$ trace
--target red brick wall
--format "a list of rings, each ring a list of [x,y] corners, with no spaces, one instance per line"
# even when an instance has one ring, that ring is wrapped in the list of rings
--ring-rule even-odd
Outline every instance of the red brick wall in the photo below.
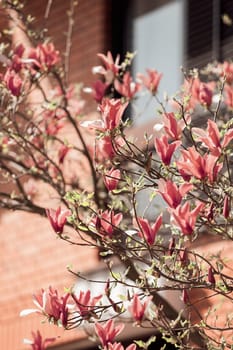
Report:
[[[69,341],[84,335],[75,331],[64,332],[56,327],[41,324],[41,319],[36,316],[31,315],[24,318],[19,318],[19,312],[23,309],[33,307],[31,295],[42,287],[46,288],[51,285],[63,292],[64,287],[70,287],[74,282],[74,277],[66,271],[66,265],[71,264],[79,270],[85,271],[96,266],[96,252],[71,246],[57,239],[50,227],[48,220],[28,213],[18,212],[0,211],[0,276],[1,280],[0,287],[0,348],[4,350],[19,350],[28,349],[28,345],[23,345],[23,338],[31,338],[31,329],[40,329],[43,334],[50,337],[59,334],[63,336],[57,342]],[[69,79],[73,82],[83,82],[86,86],[92,79],[91,66],[99,64],[96,54],[100,52],[106,52],[109,46],[109,34],[107,21],[109,10],[109,2],[105,0],[93,0],[89,1],[79,0],[76,10],[75,23],[73,31],[72,50],[70,64],[71,70]],[[51,36],[54,40],[57,47],[62,52],[65,47],[65,37],[63,33],[67,30],[67,19],[66,14],[69,1],[56,0],[52,2],[48,23],[51,30]],[[38,18],[37,25],[44,27],[43,17],[48,0],[34,1],[30,0],[27,6],[31,13]]]

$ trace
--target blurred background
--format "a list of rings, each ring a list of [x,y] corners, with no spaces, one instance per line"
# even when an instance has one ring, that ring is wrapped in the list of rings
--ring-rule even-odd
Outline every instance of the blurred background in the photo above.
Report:
[[[123,60],[126,51],[137,52],[133,65],[133,73],[139,72],[144,73],[146,68],[154,68],[163,74],[159,90],[162,98],[164,91],[169,95],[175,94],[183,80],[181,68],[187,69],[195,67],[199,68],[211,61],[229,59],[233,58],[233,4],[231,0],[79,0],[75,13],[70,60],[70,83],[82,82],[84,86],[90,86],[93,80],[92,67],[100,64],[97,53],[106,53],[109,49],[115,57],[119,52]],[[73,276],[66,271],[66,266],[72,264],[81,272],[95,273],[97,260],[97,252],[70,246],[57,239],[50,226],[48,220],[33,214],[1,210],[0,217],[0,343],[2,350],[23,350],[28,348],[23,342],[23,338],[31,338],[31,329],[40,329],[44,337],[61,336],[52,348],[58,350],[92,349],[93,345],[86,340],[84,332],[75,330],[64,332],[56,327],[41,323],[41,318],[33,315],[20,319],[19,314],[22,309],[33,307],[32,294],[51,285],[61,291],[76,282]],[[35,25],[42,29],[47,27],[57,49],[64,53],[66,47],[66,34],[68,26],[67,13],[69,9],[69,1],[57,0],[50,1],[44,0],[36,1],[30,0],[25,3],[25,11],[36,17]],[[148,123],[154,116],[154,106],[137,123]],[[89,99],[85,109],[87,114],[97,107]],[[6,16],[1,9],[0,15],[1,27],[6,23]],[[130,340],[125,337],[126,343]]]

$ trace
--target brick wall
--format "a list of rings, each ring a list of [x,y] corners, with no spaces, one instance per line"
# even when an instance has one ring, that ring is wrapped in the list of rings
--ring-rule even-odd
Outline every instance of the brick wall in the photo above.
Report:
[[[31,295],[42,287],[47,288],[50,284],[63,293],[64,287],[70,287],[74,282],[74,277],[66,271],[66,265],[71,264],[81,271],[85,271],[96,266],[96,252],[71,246],[57,239],[50,227],[48,220],[32,214],[20,212],[2,211],[0,213],[0,274],[1,278],[0,291],[0,348],[4,350],[19,350],[28,349],[28,345],[23,345],[23,338],[31,338],[31,329],[40,329],[43,335],[48,336],[61,335],[58,344],[85,336],[82,332],[73,331],[65,332],[57,327],[50,326],[41,323],[42,319],[32,315],[23,318],[19,318],[19,312],[23,309],[33,307]],[[82,82],[87,86],[93,78],[91,72],[91,66],[99,64],[96,54],[100,52],[106,52],[109,46],[109,34],[107,21],[109,8],[109,2],[105,0],[93,0],[89,1],[79,0],[76,10],[75,23],[73,31],[72,48],[70,63],[70,82]],[[61,52],[65,49],[65,33],[67,29],[67,20],[66,13],[70,2],[56,0],[52,2],[48,23],[51,36],[54,40],[57,47]],[[27,10],[38,19],[36,25],[42,28],[46,25],[43,18],[48,0],[28,1]],[[93,110],[93,104],[88,108]]]

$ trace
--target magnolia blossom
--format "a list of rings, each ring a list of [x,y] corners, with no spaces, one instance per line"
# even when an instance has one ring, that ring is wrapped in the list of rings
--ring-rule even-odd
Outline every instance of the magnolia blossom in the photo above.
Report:
[[[32,345],[31,346],[32,350],[46,350],[48,345],[56,340],[56,338],[47,338],[43,339],[41,335],[40,331],[36,331],[38,332],[32,332],[32,334],[33,340],[24,339],[24,344]]]
[[[103,347],[108,346],[108,344],[113,342],[115,338],[124,328],[124,324],[121,323],[117,325],[115,325],[113,320],[111,319],[106,322],[107,323],[102,324],[98,322],[96,323],[95,324],[95,330]]]
[[[138,217],[138,221],[140,232],[138,233],[140,237],[144,238],[147,242],[149,245],[153,245],[155,240],[156,235],[162,224],[162,214],[160,214],[153,225],[151,226],[148,221],[149,220]]]
[[[181,143],[180,141],[175,141],[171,143],[168,143],[168,137],[165,135],[164,135],[160,138],[155,138],[154,140],[154,144],[156,151],[158,154],[163,163],[168,166],[170,163],[174,152]]]
[[[61,209],[61,207],[58,207],[56,210],[52,209],[46,209],[46,213],[48,218],[49,218],[51,225],[55,232],[55,233],[60,234],[62,233],[65,225],[67,221],[67,218],[71,215],[71,211],[67,209]]]
[[[193,109],[198,103],[208,107],[211,106],[213,93],[212,92],[213,88],[213,84],[210,84],[202,83],[199,78],[194,78],[187,81],[186,80],[183,89],[186,93],[185,94],[186,98],[188,95],[189,99],[189,100],[187,104],[187,109]]]
[[[41,289],[41,291],[33,296],[33,302],[37,308],[35,309],[28,309],[21,311],[20,316],[24,316],[28,315],[32,313],[38,313],[47,317],[51,321],[57,324],[61,323],[65,328],[67,325],[69,310],[72,306],[68,304],[68,299],[70,295],[69,292],[62,296],[59,296],[58,291],[50,286],[48,290]]]
[[[3,79],[6,84],[7,88],[11,91],[12,95],[13,95],[17,97],[20,95],[22,86],[22,80],[19,75],[19,74],[14,71],[15,70],[8,69],[5,74]]]
[[[138,92],[140,88],[140,84],[138,83],[133,82],[130,72],[126,72],[123,77],[122,82],[117,79],[115,79],[114,84],[115,89],[123,96],[130,100],[134,97],[134,95]]]
[[[123,104],[122,104],[120,100],[114,99],[109,99],[105,98],[99,106],[100,114],[101,112],[102,119],[100,119],[92,121],[85,121],[79,124],[84,127],[88,127],[90,129],[95,129],[101,131],[110,131],[118,127],[119,126],[124,112],[128,104],[127,102]]]
[[[200,141],[205,144],[206,147],[208,148],[212,155],[216,156],[220,156],[222,149],[223,148],[227,147],[229,143],[233,138],[233,129],[229,129],[225,134],[221,143],[220,139],[221,139],[219,130],[217,124],[213,121],[209,119],[208,120],[207,127],[206,131],[202,129],[198,128],[192,128],[192,132],[196,135],[197,135]]]
[[[112,343],[114,344],[108,343],[108,344],[106,348],[103,350],[107,349],[105,350],[136,350],[136,344],[131,344],[125,348],[124,347],[121,343],[117,342]]]
[[[54,66],[60,61],[60,55],[59,51],[56,50],[53,43],[42,43],[44,44],[39,44],[36,48],[32,48],[32,47],[28,48],[26,52],[26,57],[23,61],[26,63],[30,64],[32,68],[32,73],[40,69],[43,70],[51,69]]]
[[[108,88],[109,84],[106,83],[101,81],[102,80],[98,80],[92,84],[91,92],[92,96],[97,103],[101,103],[105,95],[106,89]]]
[[[228,84],[232,84],[233,80],[233,63],[228,61],[224,61],[223,64],[219,65],[219,67],[221,70],[221,75],[226,77],[226,81]]]
[[[133,317],[135,321],[136,321],[139,323],[142,321],[145,316],[146,311],[150,302],[151,302],[152,296],[147,297],[145,301],[141,301],[138,294],[135,294],[133,298],[131,306],[130,305],[129,310]]]
[[[106,55],[100,53],[97,55],[102,61],[104,65],[104,67],[102,66],[98,66],[93,68],[93,73],[96,74],[96,73],[104,75],[106,83],[111,84],[113,81],[115,76],[117,76],[120,68],[121,66],[119,65],[120,57],[118,54],[114,62],[114,60],[110,51],[108,51]]]
[[[181,202],[183,198],[189,191],[193,189],[193,185],[188,183],[186,183],[182,184],[179,188],[175,183],[170,180],[164,181],[166,180],[160,179],[158,182],[158,192],[159,192],[170,207],[175,209]]]
[[[139,73],[137,76],[139,79],[150,92],[154,95],[157,93],[158,88],[160,81],[162,77],[162,74],[157,72],[156,70],[148,69],[146,70],[147,74],[146,76],[142,74]]]
[[[187,202],[183,205],[180,205],[175,208],[177,209],[170,209],[170,212],[172,216],[172,222],[176,224],[181,230],[184,235],[190,235],[193,233],[195,226],[197,218],[197,217],[206,204],[199,202],[193,210],[190,210],[190,204],[191,203]]]
[[[198,179],[203,180],[207,178],[211,183],[215,181],[217,176],[223,165],[218,163],[218,157],[211,154],[205,154],[203,157],[199,152],[198,153],[194,147],[191,147],[186,150],[181,150],[182,155],[179,161],[175,162],[180,173],[184,178],[193,176]]]
[[[182,136],[182,132],[185,126],[185,124],[184,120],[177,120],[174,113],[172,112],[168,113],[164,113],[163,116],[164,125],[164,129],[168,137],[172,140],[180,140],[181,136]]]
[[[115,214],[113,210],[105,210],[107,211],[100,212],[98,216],[97,216],[93,219],[93,223],[95,224],[96,229],[98,233],[104,236],[107,236],[111,238],[114,232],[115,228],[117,228],[122,220],[124,218],[123,217],[122,213],[119,213]]]
[[[104,183],[108,191],[112,191],[117,188],[118,183],[121,177],[121,173],[119,169],[116,169],[112,168],[107,172],[105,173],[104,178]]]
[[[85,319],[89,319],[92,315],[94,311],[94,307],[98,301],[102,298],[102,294],[98,296],[91,298],[91,294],[90,290],[85,291],[87,292],[81,291],[80,292],[78,297],[75,293],[70,294],[75,302],[76,305],[79,313],[82,318]]]

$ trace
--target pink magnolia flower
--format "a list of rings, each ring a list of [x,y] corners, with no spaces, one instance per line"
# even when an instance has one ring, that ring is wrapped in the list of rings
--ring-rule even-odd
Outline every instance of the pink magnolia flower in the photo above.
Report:
[[[220,156],[222,149],[226,147],[233,138],[233,129],[229,129],[225,134],[221,143],[220,138],[220,133],[217,124],[213,121],[209,119],[208,122],[206,131],[202,129],[198,128],[194,128],[191,130],[195,133],[194,134],[198,136],[200,141],[206,145],[211,153],[212,154],[216,156]]]
[[[180,160],[176,162],[179,171],[183,177],[188,176],[193,176],[201,180],[208,179],[211,183],[214,182],[218,174],[221,169],[223,164],[217,164],[218,157],[211,154],[206,154],[203,156],[196,151],[194,147],[191,147],[186,150],[181,150],[182,155]]]
[[[68,317],[70,305],[68,305],[68,299],[70,296],[69,292],[62,296],[59,296],[57,290],[50,286],[48,290],[41,289],[41,292],[33,296],[33,303],[36,305],[37,309],[29,309],[23,310],[20,314],[20,316],[24,316],[28,315],[32,313],[38,313],[43,315],[47,317],[51,321],[57,324],[61,323],[65,328],[67,325]]]
[[[230,108],[233,109],[233,87],[229,85],[225,85],[224,88],[225,97],[224,100],[225,104]]]
[[[101,137],[96,143],[95,155],[96,159],[97,162],[101,163],[107,160],[112,159],[115,155],[115,150],[113,145],[113,141],[111,137],[109,136],[103,136],[105,137]]]
[[[118,54],[117,56],[115,60],[115,62],[110,51],[108,51],[106,55],[100,53],[97,55],[102,61],[104,65],[104,67],[100,66],[96,67],[93,68],[93,73],[97,73],[101,74],[105,76],[105,79],[108,84],[111,84],[115,76],[117,76],[120,68],[119,61],[120,61],[120,57]]]
[[[104,183],[108,191],[112,191],[117,188],[118,183],[121,177],[121,173],[119,169],[116,169],[112,168],[107,172],[105,173],[104,178]]]
[[[170,207],[175,209],[181,202],[183,198],[189,191],[193,189],[193,185],[188,183],[186,183],[182,184],[178,189],[178,187],[175,183],[170,180],[166,181],[162,179],[160,179],[158,183],[158,192],[159,192]]]
[[[123,77],[123,81],[121,82],[117,79],[115,79],[114,84],[115,89],[123,96],[127,98],[130,101],[139,90],[140,88],[140,84],[138,83],[133,82],[130,72],[126,72]]]
[[[172,214],[172,219],[175,224],[179,227],[184,235],[190,235],[193,233],[195,226],[197,218],[197,217],[206,204],[199,202],[196,206],[191,212],[190,208],[190,204],[191,203],[187,202],[183,205],[180,205],[175,208],[177,209],[170,209],[170,213]]]
[[[90,128],[91,129],[96,129],[100,131],[110,131],[118,127],[121,121],[124,112],[128,104],[128,102],[122,104],[120,100],[118,99],[112,99],[104,98],[99,106],[99,109],[101,113],[102,119],[91,121],[85,121],[79,124],[81,125],[81,126]]]
[[[46,209],[46,213],[48,218],[49,218],[51,225],[55,232],[55,233],[60,234],[62,233],[65,225],[67,221],[67,218],[71,215],[71,211],[67,209],[61,209],[61,207],[58,207],[56,210],[52,209]]]
[[[134,294],[134,295],[131,306],[130,305],[129,310],[133,317],[135,321],[137,321],[139,324],[143,319],[144,317],[149,304],[151,302],[152,296],[147,297],[146,301],[144,302],[141,301],[138,294]]]
[[[25,50],[25,48],[21,43],[14,48],[13,56],[12,54],[12,60],[10,64],[10,68],[16,72],[19,72],[23,66],[22,58]]]
[[[160,214],[153,225],[151,226],[148,221],[149,220],[138,217],[138,222],[140,226],[140,229],[139,236],[145,239],[149,245],[153,245],[155,240],[156,235],[162,224],[162,214]]]
[[[168,141],[168,137],[165,135],[164,135],[160,138],[155,138],[154,141],[154,145],[157,152],[160,158],[165,165],[170,165],[171,159],[173,155],[174,152],[181,143],[180,141],[175,141],[169,144]]]
[[[208,108],[211,105],[212,101],[212,92],[209,88],[207,84],[203,83],[201,83],[199,89],[199,94],[198,99],[199,97],[199,102],[203,105],[207,106]]]
[[[190,79],[187,83],[187,80],[184,85],[184,91],[188,92],[187,94],[190,98],[187,108],[195,108],[195,106],[199,103],[208,107],[211,105],[212,101],[212,90],[213,86],[210,84],[206,84],[201,82],[199,78],[193,78],[195,79]]]
[[[166,133],[172,141],[173,140],[180,140],[181,136],[182,136],[182,132],[185,126],[185,124],[183,120],[177,120],[174,113],[172,112],[168,113],[163,114],[164,128]]]
[[[108,343],[107,348],[106,350],[136,350],[136,344],[131,344],[125,348],[124,347],[121,343],[117,342],[112,343],[114,344]]]
[[[44,44],[40,44],[35,48],[29,48],[26,53],[27,55],[28,61],[27,59],[23,60],[27,63],[32,64],[32,72],[40,69],[43,71],[49,69],[50,69],[57,64],[60,60],[60,56],[59,51],[56,50],[53,43],[42,43]]]
[[[107,210],[102,212],[97,216],[95,217],[93,221],[95,225],[96,229],[98,233],[104,236],[109,236],[107,237],[111,238],[114,232],[114,231],[119,225],[123,218],[123,217],[122,213],[118,213],[116,214],[112,211],[114,210]]]
[[[22,85],[22,80],[18,74],[14,70],[8,69],[5,74],[3,79],[6,84],[7,88],[11,91],[12,95],[16,96],[17,97],[19,96],[21,91]]]
[[[24,343],[27,344],[31,345],[32,350],[46,350],[48,345],[56,340],[56,338],[47,338],[43,340],[41,335],[40,331],[36,331],[38,332],[32,332],[32,334],[33,340],[24,339]]]
[[[101,103],[105,95],[106,89],[108,88],[109,84],[106,83],[101,81],[102,80],[98,80],[92,84],[92,88],[91,90],[92,96],[97,103]]]
[[[224,61],[220,68],[222,69],[222,75],[226,77],[226,81],[229,85],[230,84],[233,82],[233,64],[232,62]]]
[[[108,344],[113,342],[116,336],[123,330],[124,326],[124,324],[120,323],[122,324],[115,325],[113,320],[111,319],[104,324],[99,323],[95,323],[95,330],[100,340],[103,347],[107,346]]]
[[[102,298],[102,294],[98,296],[91,298],[91,294],[90,290],[85,291],[87,292],[80,291],[79,296],[73,293],[71,295],[75,302],[79,313],[82,318],[85,319],[89,319],[92,314],[94,311],[94,307],[98,301]]]
[[[148,69],[145,71],[147,72],[147,76],[144,75],[139,73],[138,76],[138,77],[142,82],[147,89],[154,95],[157,93],[158,88],[160,81],[162,77],[162,74],[157,72],[156,70]]]

